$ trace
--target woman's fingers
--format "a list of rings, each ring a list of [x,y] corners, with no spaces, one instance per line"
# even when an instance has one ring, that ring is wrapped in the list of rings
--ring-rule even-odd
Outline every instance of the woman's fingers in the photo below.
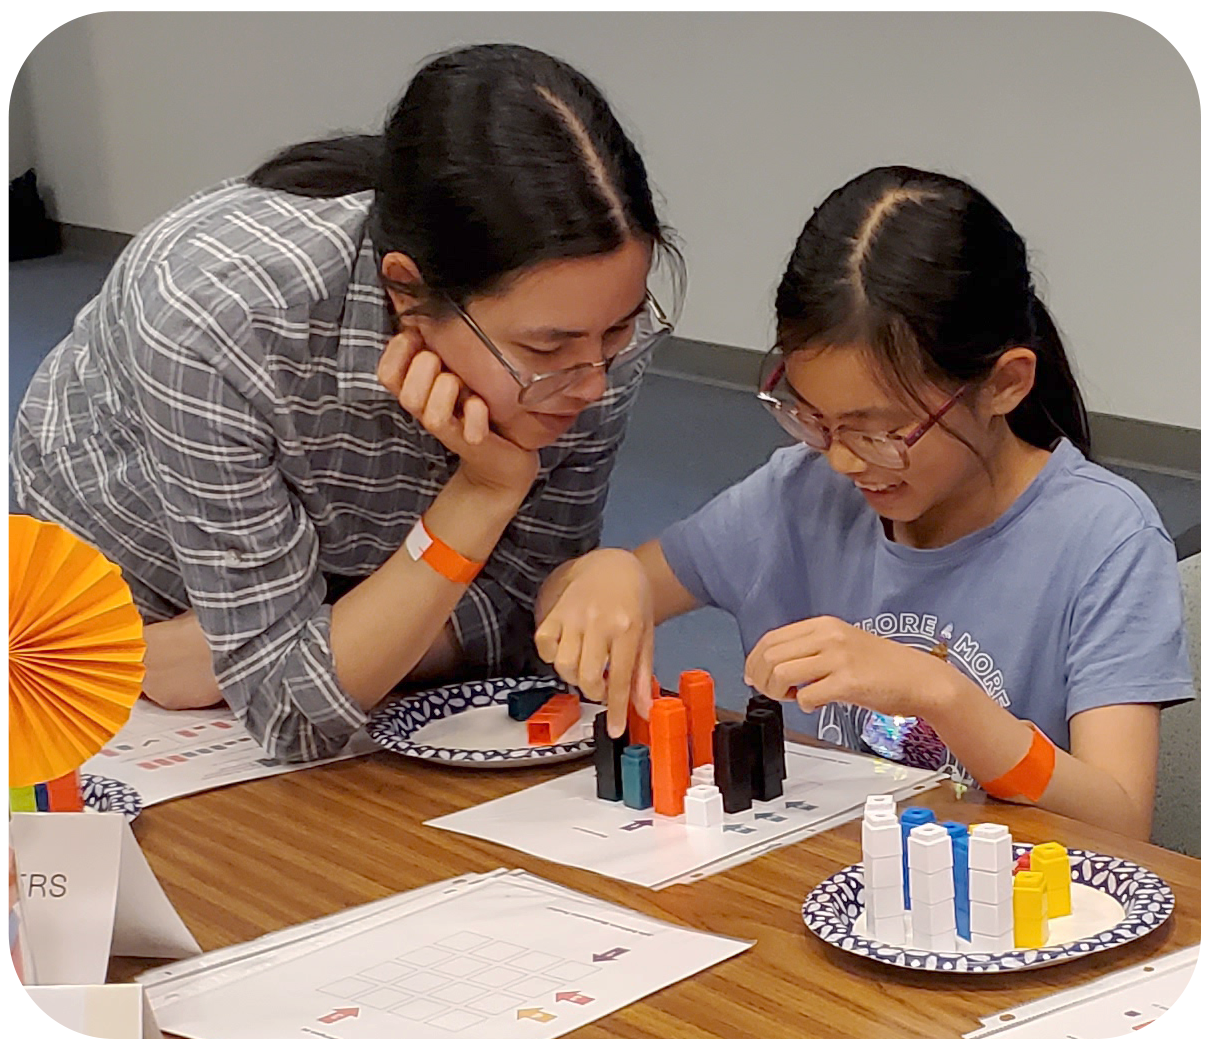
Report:
[[[471,394],[466,400],[463,406],[464,430],[464,440],[473,447],[482,444],[487,438],[489,431],[489,417],[487,404],[479,397]]]
[[[461,389],[461,383],[451,372],[443,371],[434,378],[420,418],[421,423],[430,432],[439,438],[451,436],[450,430],[456,428],[453,423],[453,416]]]
[[[405,375],[412,359],[423,343],[419,332],[413,329],[408,329],[391,338],[387,343],[378,362],[377,375],[380,382],[397,399],[400,395]]]
[[[434,383],[441,370],[441,363],[436,354],[429,351],[421,351],[413,357],[404,376],[398,398],[401,405],[416,418],[421,418]]]
[[[632,693],[632,699],[639,714],[643,719],[649,720],[653,698],[651,690],[653,674],[654,644],[654,626],[650,623],[643,633],[640,644]]]

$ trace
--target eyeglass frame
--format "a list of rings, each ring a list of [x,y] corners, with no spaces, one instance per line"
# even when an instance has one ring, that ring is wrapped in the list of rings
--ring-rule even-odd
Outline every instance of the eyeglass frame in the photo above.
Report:
[[[885,440],[900,447],[901,465],[893,466],[880,462],[871,463],[842,438],[845,433],[853,431],[842,426],[831,428],[813,419],[808,423],[797,414],[794,408],[785,404],[770,392],[784,378],[793,396],[803,405],[807,402],[793,389],[786,376],[786,365],[782,360],[757,392],[757,398],[782,426],[781,414],[787,414],[803,425],[814,425],[825,440],[825,446],[817,447],[793,433],[788,434],[816,450],[828,452],[835,442],[842,444],[844,448],[866,463],[901,472],[909,467],[908,451],[953,407],[970,387],[971,383],[962,384],[948,400],[905,435],[889,431],[860,434],[874,439]]]
[[[628,344],[609,357],[593,362],[583,362],[553,371],[532,375],[526,380],[463,307],[450,296],[444,295],[446,299],[471,330],[513,378],[520,388],[517,400],[526,407],[525,394],[540,381],[577,372],[585,374],[596,369],[601,369],[608,374],[614,362],[629,348]],[[674,325],[663,310],[651,291],[647,288],[643,304],[651,309],[658,328],[642,347],[640,353],[635,351],[633,360],[650,351],[656,344],[674,331]],[[535,402],[543,403],[548,396]]]

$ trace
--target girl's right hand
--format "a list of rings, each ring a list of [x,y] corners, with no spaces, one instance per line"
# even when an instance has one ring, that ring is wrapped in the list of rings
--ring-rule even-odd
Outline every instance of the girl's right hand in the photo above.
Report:
[[[380,382],[397,398],[399,403],[451,452],[460,458],[459,472],[471,483],[480,488],[513,496],[517,502],[522,501],[535,481],[539,466],[539,453],[519,447],[491,429],[487,403],[467,388],[458,376],[445,368],[439,356],[424,345],[422,335],[413,328],[406,328],[388,342],[379,361],[377,372]]]
[[[578,687],[589,700],[607,703],[608,734],[616,739],[625,731],[631,700],[642,717],[649,719],[653,665],[654,619],[651,587],[644,568],[635,555],[622,549],[601,549],[588,553],[568,566],[561,592],[535,632],[535,642],[540,657],[553,666],[566,683]]]

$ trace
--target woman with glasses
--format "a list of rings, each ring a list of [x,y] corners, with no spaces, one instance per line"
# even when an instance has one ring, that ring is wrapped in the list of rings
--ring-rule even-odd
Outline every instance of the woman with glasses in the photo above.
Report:
[[[664,262],[678,278],[680,258],[654,207],[643,161],[594,84],[556,58],[516,45],[484,45],[452,51],[417,73],[379,136],[345,137],[290,147],[250,175],[196,195],[137,235],[69,336],[45,361],[23,401],[14,431],[12,461],[17,501],[25,511],[67,526],[120,565],[147,624],[147,696],[168,707],[199,707],[225,699],[259,742],[275,757],[304,760],[337,751],[396,683],[518,672],[534,664],[532,604],[548,572],[598,543],[607,483],[650,351],[671,324],[647,288],[652,266]]]
[[[1159,712],[1165,706],[1193,698],[1173,545],[1151,503],[1135,485],[1090,462],[1087,417],[1061,339],[1033,284],[1022,239],[989,200],[961,180],[902,167],[872,169],[831,194],[805,224],[777,292],[777,349],[769,358],[757,396],[798,445],[777,451],[765,466],[635,552],[597,550],[551,574],[538,601],[538,649],[565,679],[609,700],[609,733],[623,733],[629,701],[646,714],[654,624],[704,605],[724,608],[736,617],[746,653],[745,679],[761,693],[788,703],[785,723],[847,747],[950,773],[1003,799],[1032,803],[1143,839],[1150,831],[1157,762]]]

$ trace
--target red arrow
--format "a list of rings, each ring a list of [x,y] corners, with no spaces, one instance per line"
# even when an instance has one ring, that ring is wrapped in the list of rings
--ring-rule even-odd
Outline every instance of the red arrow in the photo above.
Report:
[[[355,1007],[346,1007],[342,1008],[337,1008],[328,1014],[317,1019],[320,1022],[328,1024],[337,1022],[345,1018],[355,1018],[359,1016],[359,1008]]]
[[[559,992],[555,998],[557,1002],[570,1002],[581,1005],[594,1002],[593,998],[587,997],[575,991]]]

